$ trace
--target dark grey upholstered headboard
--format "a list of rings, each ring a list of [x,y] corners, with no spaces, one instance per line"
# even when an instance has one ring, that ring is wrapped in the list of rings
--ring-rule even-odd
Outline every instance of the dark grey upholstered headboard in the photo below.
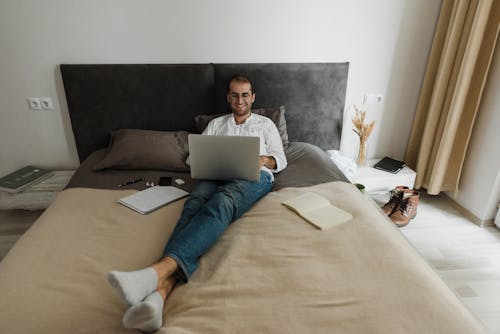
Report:
[[[307,63],[285,64],[270,63],[266,64],[172,64],[60,65],[61,69],[71,122],[80,161],[84,160],[91,153],[108,145],[110,132],[117,129],[130,128],[170,131],[183,130],[195,132],[194,116],[201,114],[212,114],[228,111],[225,95],[227,80],[234,74],[247,74],[253,82],[256,95],[255,108],[285,105],[289,141],[301,141],[314,144],[324,149],[339,148],[349,63]]]

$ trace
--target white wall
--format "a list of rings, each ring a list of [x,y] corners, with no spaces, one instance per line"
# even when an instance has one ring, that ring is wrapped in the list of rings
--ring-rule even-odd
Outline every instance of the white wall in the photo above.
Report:
[[[500,200],[500,151],[499,147],[500,137],[500,43],[497,43],[483,97],[477,116],[466,157],[458,192],[450,195],[460,204],[481,220],[492,219],[496,213],[497,206]]]
[[[381,93],[385,95],[385,105],[367,106],[369,118],[377,121],[375,130],[369,141],[369,156],[391,155],[397,158],[403,158],[440,6],[439,0],[311,0],[307,1],[265,0],[248,1],[234,0],[207,1],[129,0],[91,0],[81,1],[59,0],[2,0],[0,7],[0,176],[29,163],[50,168],[76,168],[78,163],[61,80],[57,65],[61,63],[187,63],[232,62],[351,62],[347,90],[345,126],[342,142],[342,149],[353,157],[356,137],[351,130],[351,104],[361,104],[364,93]],[[48,96],[54,100],[55,110],[50,112],[30,112],[25,99],[30,96]]]

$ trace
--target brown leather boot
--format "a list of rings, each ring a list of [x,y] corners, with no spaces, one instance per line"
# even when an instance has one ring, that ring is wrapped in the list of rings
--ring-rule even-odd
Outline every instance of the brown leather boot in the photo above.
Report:
[[[419,203],[419,192],[415,190],[404,190],[402,199],[398,207],[390,216],[391,219],[396,226],[401,227],[406,226],[410,221],[412,219],[416,216],[418,203]]]
[[[409,190],[409,188],[405,186],[396,186],[394,189],[390,190],[391,196],[391,197],[388,202],[381,207],[385,214],[387,215],[391,215],[397,208],[403,196],[403,192],[406,190]]]

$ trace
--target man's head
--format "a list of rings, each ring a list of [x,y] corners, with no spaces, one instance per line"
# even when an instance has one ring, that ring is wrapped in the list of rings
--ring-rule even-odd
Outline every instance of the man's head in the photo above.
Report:
[[[243,116],[249,114],[251,110],[252,105],[255,100],[255,95],[252,90],[252,85],[250,81],[247,76],[241,75],[235,75],[229,80],[227,88],[227,100],[233,112],[237,116]]]

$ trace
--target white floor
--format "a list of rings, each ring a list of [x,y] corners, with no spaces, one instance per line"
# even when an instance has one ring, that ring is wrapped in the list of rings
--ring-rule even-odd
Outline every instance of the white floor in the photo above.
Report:
[[[445,196],[428,196],[422,196],[417,212],[417,217],[408,225],[400,230],[419,252],[431,265],[447,284],[480,321],[486,326],[490,333],[500,333],[500,230],[494,226],[481,228],[471,222],[450,205],[450,200]],[[379,196],[374,198],[380,205],[388,196]]]

